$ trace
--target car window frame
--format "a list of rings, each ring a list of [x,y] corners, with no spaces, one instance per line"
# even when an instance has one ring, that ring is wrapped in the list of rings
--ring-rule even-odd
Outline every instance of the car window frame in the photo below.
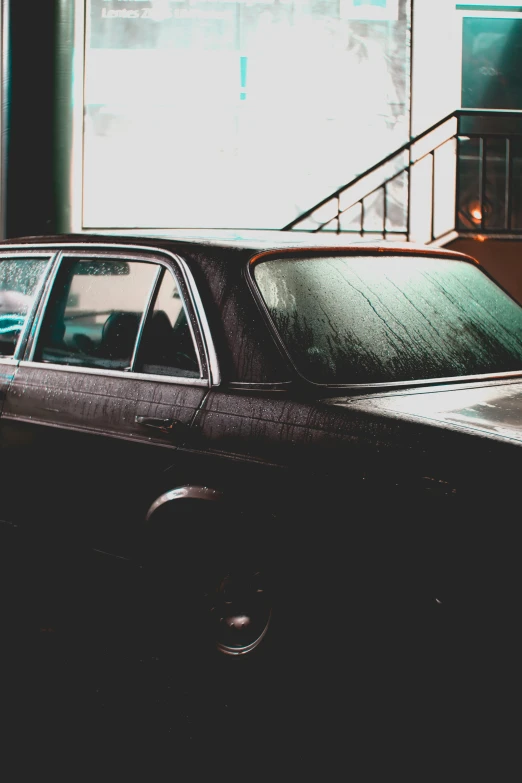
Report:
[[[208,324],[193,277],[185,261],[178,255],[159,249],[134,245],[87,243],[55,245],[53,256],[48,273],[44,290],[39,292],[38,302],[31,320],[31,330],[19,361],[22,366],[40,367],[48,370],[57,369],[65,371],[104,375],[126,378],[209,387],[219,385],[221,381],[218,362]],[[88,259],[133,261],[153,264],[159,269],[145,298],[145,308],[133,352],[132,361],[136,358],[144,326],[161,277],[161,267],[175,278],[186,315],[200,369],[200,377],[189,377],[171,374],[163,375],[98,367],[86,367],[50,362],[39,362],[34,358],[46,309],[62,262],[67,259]]]
[[[248,286],[265,321],[279,349],[293,371],[296,381],[305,387],[327,395],[336,394],[339,390],[343,392],[351,391],[355,393],[365,390],[409,389],[417,387],[456,384],[478,381],[490,381],[522,377],[522,371],[515,371],[459,376],[453,376],[405,380],[343,384],[323,384],[315,382],[306,377],[297,367],[284,342],[264,300],[255,278],[254,271],[256,265],[272,258],[298,259],[304,256],[311,255],[320,258],[333,254],[350,256],[355,255],[405,255],[423,255],[470,263],[476,267],[500,289],[516,302],[514,298],[474,257],[456,251],[416,247],[395,246],[390,242],[390,247],[378,248],[362,244],[356,247],[347,248],[331,246],[320,247],[278,248],[254,253],[244,266],[244,273]]]
[[[22,329],[12,356],[0,356],[0,364],[18,365],[23,359],[42,297],[49,280],[52,275],[58,252],[52,246],[46,250],[44,248],[35,250],[29,246],[28,248],[14,245],[0,248],[0,263],[6,260],[15,260],[19,258],[25,260],[33,258],[47,260],[47,265],[38,284],[35,289],[33,300],[25,318],[24,325]]]

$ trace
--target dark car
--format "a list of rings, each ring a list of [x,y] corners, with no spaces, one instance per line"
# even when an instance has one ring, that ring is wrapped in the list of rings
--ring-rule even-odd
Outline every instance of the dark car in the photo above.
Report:
[[[405,630],[435,621],[441,612],[463,623],[510,616],[520,603],[518,536],[522,430],[522,308],[467,256],[449,251],[397,244],[354,244],[274,233],[267,239],[177,239],[86,235],[19,239],[0,244],[0,374],[1,516],[4,529],[23,531],[23,542],[37,541],[19,584],[36,599],[47,578],[67,597],[70,612],[80,611],[72,596],[85,583],[80,553],[90,550],[136,566],[142,580],[137,594],[121,590],[119,607],[126,602],[159,632],[188,650],[210,643],[225,653],[246,654],[279,629],[281,644],[325,647],[369,638],[387,646]]]

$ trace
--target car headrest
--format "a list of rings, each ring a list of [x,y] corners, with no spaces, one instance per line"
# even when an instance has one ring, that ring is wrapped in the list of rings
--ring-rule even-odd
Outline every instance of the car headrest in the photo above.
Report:
[[[112,312],[104,324],[102,338],[103,351],[106,357],[110,359],[126,359],[131,357],[136,339],[140,321],[139,317],[136,313],[124,312]]]
[[[144,332],[140,350],[140,355],[146,363],[158,363],[165,362],[167,356],[172,349],[172,341],[173,329],[170,321],[166,313],[162,310],[157,310],[146,325]]]

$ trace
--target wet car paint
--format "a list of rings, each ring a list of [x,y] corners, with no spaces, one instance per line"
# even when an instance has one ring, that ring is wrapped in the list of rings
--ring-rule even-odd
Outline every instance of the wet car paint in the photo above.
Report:
[[[512,578],[511,510],[520,464],[520,380],[466,379],[455,385],[427,381],[408,388],[317,388],[297,378],[281,353],[246,280],[246,267],[259,249],[251,243],[192,243],[81,236],[25,240],[51,248],[70,247],[79,253],[141,253],[153,260],[168,252],[184,259],[193,277],[219,362],[220,383],[197,386],[171,384],[167,379],[86,373],[61,367],[38,366],[30,360],[31,340],[16,372],[1,364],[7,379],[0,442],[4,464],[10,468],[8,520],[26,521],[39,542],[64,547],[73,541],[133,560],[141,569],[149,529],[147,514],[157,500],[180,486],[205,487],[232,501],[240,531],[274,562],[279,574],[281,610],[292,618],[285,645],[301,644],[308,631],[309,620],[322,606],[329,624],[342,613],[347,594],[351,621],[342,631],[361,639],[369,617],[386,625],[393,594],[401,631],[444,604],[469,608],[470,595],[480,582],[480,566],[488,556],[495,574],[502,574],[491,594],[494,606],[512,606],[516,599]],[[172,528],[180,533],[172,553],[197,562],[209,541],[202,534],[187,540],[172,505]],[[142,429],[135,417],[176,418],[184,426],[177,433]],[[313,583],[313,593],[302,600],[301,585]],[[471,546],[475,558],[466,559]]]

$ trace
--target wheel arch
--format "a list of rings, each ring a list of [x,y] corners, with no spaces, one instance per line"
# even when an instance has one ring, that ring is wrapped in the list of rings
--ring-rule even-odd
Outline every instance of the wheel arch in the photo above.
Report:
[[[164,493],[155,500],[148,509],[145,519],[146,523],[152,522],[158,515],[159,510],[174,509],[174,504],[182,505],[195,503],[212,502],[222,504],[225,499],[224,493],[220,490],[206,486],[194,485],[182,485],[172,489]]]
[[[163,493],[148,508],[143,529],[143,543],[145,550],[158,553],[163,549],[163,556],[183,551],[187,557],[196,555],[199,560],[205,555],[211,558],[219,551],[227,551],[232,554],[242,550],[246,552],[268,552],[273,541],[274,527],[262,506],[254,504],[242,495],[240,487],[227,489],[195,484],[183,484]]]

